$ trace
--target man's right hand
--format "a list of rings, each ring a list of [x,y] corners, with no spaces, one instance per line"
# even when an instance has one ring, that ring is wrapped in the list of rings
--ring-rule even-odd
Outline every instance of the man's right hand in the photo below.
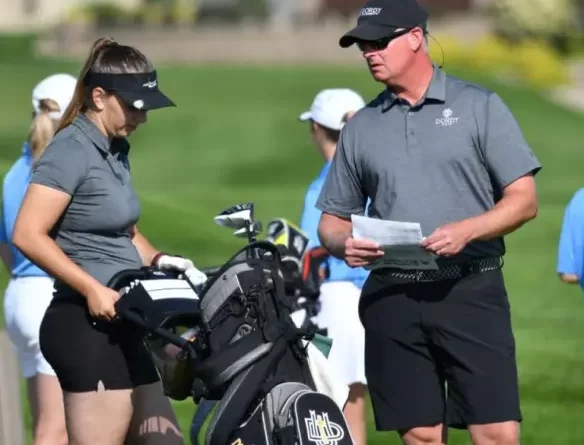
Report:
[[[383,251],[377,243],[368,240],[356,239],[350,237],[345,240],[345,262],[351,267],[361,267],[369,265],[384,255]]]

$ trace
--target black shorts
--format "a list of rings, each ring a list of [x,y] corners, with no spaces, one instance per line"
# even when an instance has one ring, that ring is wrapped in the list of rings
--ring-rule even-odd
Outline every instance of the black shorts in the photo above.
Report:
[[[365,331],[365,369],[377,430],[401,430],[444,423],[453,428],[464,429],[469,425],[521,420],[514,336],[512,330],[509,302],[501,269],[467,276],[461,279],[435,282],[399,284],[380,272],[372,272],[363,289],[359,312]]]
[[[150,355],[142,342],[139,334],[122,325],[96,321],[89,315],[85,300],[80,297],[74,300],[53,300],[46,312],[40,328],[40,348],[45,358],[53,368],[64,391],[71,392],[97,391],[100,381],[106,390],[128,389],[158,381],[159,377]]]

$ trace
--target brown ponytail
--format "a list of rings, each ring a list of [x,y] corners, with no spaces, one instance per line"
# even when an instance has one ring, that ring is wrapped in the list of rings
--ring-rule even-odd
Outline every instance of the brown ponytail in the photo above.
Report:
[[[85,108],[85,100],[86,94],[84,80],[87,74],[91,69],[100,53],[105,47],[119,45],[113,38],[98,38],[94,43],[84,64],[79,75],[72,100],[63,114],[57,129],[57,133],[72,123],[79,113],[83,112]]]
[[[40,111],[32,122],[29,130],[28,141],[31,151],[32,156],[34,163],[38,160],[54,135],[55,131],[55,122],[50,118],[49,113],[52,112],[60,112],[59,107],[57,103],[50,99],[42,99],[39,105]]]

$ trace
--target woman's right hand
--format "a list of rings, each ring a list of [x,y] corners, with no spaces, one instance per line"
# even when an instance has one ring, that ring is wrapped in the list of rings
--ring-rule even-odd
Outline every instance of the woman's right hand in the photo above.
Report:
[[[102,285],[100,285],[87,294],[87,302],[90,315],[95,318],[108,321],[112,321],[116,314],[114,304],[120,297],[119,293],[112,289]]]

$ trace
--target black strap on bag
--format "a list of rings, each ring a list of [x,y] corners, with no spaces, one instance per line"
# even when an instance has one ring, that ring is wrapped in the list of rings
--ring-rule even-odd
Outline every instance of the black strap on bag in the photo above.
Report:
[[[258,389],[269,379],[270,375],[286,351],[287,343],[284,338],[280,338],[266,357],[249,369],[244,380],[238,385],[237,392],[237,397],[231,397],[223,399],[214,419],[212,430],[209,431],[207,445],[225,445],[233,431],[237,428],[254,401],[258,398]]]

